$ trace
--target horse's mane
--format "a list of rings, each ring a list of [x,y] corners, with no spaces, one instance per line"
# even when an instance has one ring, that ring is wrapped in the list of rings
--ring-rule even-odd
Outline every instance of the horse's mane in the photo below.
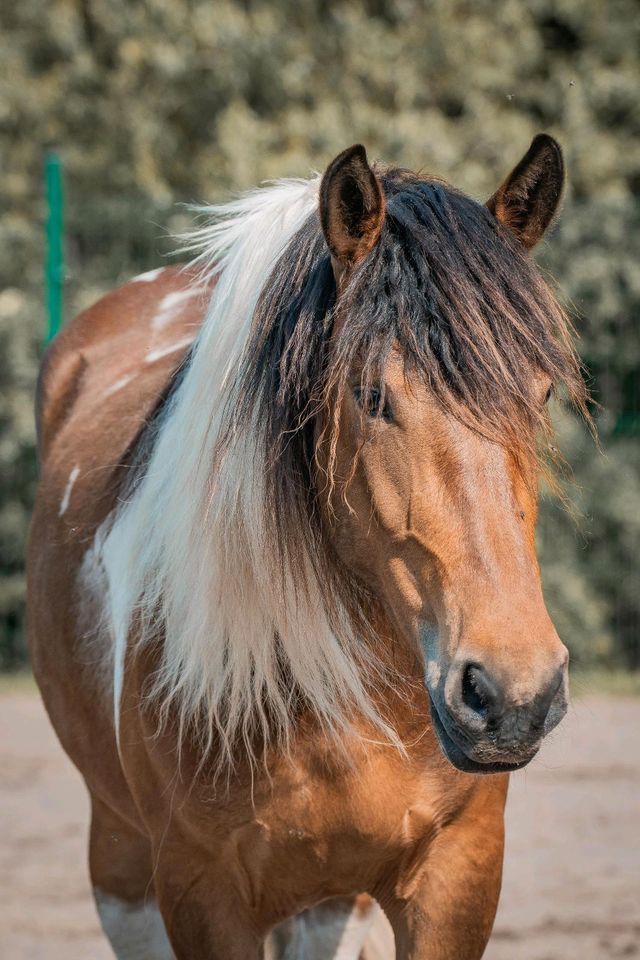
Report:
[[[440,182],[393,170],[380,173],[387,200],[386,220],[378,246],[354,274],[339,303],[348,321],[335,325],[335,284],[318,214],[318,180],[281,182],[209,211],[212,222],[194,235],[203,269],[220,275],[187,368],[161,419],[144,476],[116,517],[103,547],[117,650],[123,651],[134,618],[143,643],[161,637],[162,651],[154,692],[163,709],[175,706],[183,726],[193,726],[208,745],[219,739],[228,758],[241,737],[251,751],[256,738],[285,740],[300,706],[308,707],[327,729],[342,730],[355,710],[393,737],[369,696],[379,674],[367,641],[370,630],[366,596],[333,556],[317,502],[317,444],[327,443],[325,482],[330,483],[338,427],[334,412],[356,369],[366,391],[374,384],[392,347],[400,350],[410,371],[421,377],[449,412],[494,440],[519,447],[535,444],[536,426],[544,424],[529,374],[537,367],[583,407],[584,387],[571,345],[569,322],[529,256],[484,207]]]

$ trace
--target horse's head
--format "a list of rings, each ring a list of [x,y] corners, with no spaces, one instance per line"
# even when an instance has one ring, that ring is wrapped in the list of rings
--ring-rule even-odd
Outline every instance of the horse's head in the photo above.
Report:
[[[400,641],[421,649],[435,728],[445,754],[459,769],[480,772],[514,769],[528,762],[567,709],[567,654],[544,604],[535,547],[539,445],[547,422],[545,406],[553,387],[564,386],[580,403],[582,383],[567,336],[566,320],[528,254],[553,218],[562,188],[563,168],[559,146],[542,135],[485,207],[438,182],[401,171],[377,171],[369,166],[362,146],[348,149],[329,166],[320,189],[320,215],[338,291],[324,384],[334,403],[327,404],[318,445],[332,541],[342,561],[380,607]]]

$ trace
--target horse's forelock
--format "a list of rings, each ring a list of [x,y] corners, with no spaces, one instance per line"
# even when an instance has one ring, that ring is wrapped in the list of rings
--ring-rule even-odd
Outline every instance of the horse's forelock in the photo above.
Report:
[[[541,429],[549,437],[548,419],[535,388],[536,373],[543,373],[585,414],[587,394],[573,347],[571,323],[527,251],[494,219],[489,210],[440,181],[415,176],[401,169],[380,174],[387,197],[387,217],[378,245],[351,277],[336,308],[336,290],[329,257],[316,213],[311,214],[275,267],[262,292],[239,379],[241,401],[231,419],[254,417],[260,428],[269,475],[268,492],[274,539],[279,549],[296,551],[302,524],[312,541],[321,537],[319,510],[314,502],[312,467],[318,435],[317,418],[322,415],[327,427],[321,438],[335,449],[338,420],[328,409],[343,392],[357,367],[368,390],[380,376],[392,347],[403,357],[408,373],[421,379],[450,414],[487,437],[534,458],[538,453]]]

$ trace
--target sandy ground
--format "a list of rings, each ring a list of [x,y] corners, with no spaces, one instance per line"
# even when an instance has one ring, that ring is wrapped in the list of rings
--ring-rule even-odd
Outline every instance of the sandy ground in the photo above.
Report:
[[[507,820],[508,839],[503,893],[495,930],[484,960],[604,960],[640,957],[640,700],[593,698],[579,700],[536,762],[512,778]],[[113,957],[100,932],[90,893],[86,864],[87,801],[81,779],[61,751],[35,693],[11,693],[0,698],[0,960],[108,960]]]

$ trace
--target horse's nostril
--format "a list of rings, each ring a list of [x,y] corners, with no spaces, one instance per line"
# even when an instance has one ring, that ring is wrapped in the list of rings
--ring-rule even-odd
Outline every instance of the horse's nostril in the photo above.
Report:
[[[486,713],[486,704],[475,682],[475,676],[477,669],[472,666],[467,666],[464,672],[462,682],[462,699],[464,704],[470,709],[478,713]]]
[[[503,698],[497,685],[481,666],[469,663],[463,671],[462,682],[462,701],[467,708],[485,719],[489,722],[497,720],[501,715],[503,710]]]

